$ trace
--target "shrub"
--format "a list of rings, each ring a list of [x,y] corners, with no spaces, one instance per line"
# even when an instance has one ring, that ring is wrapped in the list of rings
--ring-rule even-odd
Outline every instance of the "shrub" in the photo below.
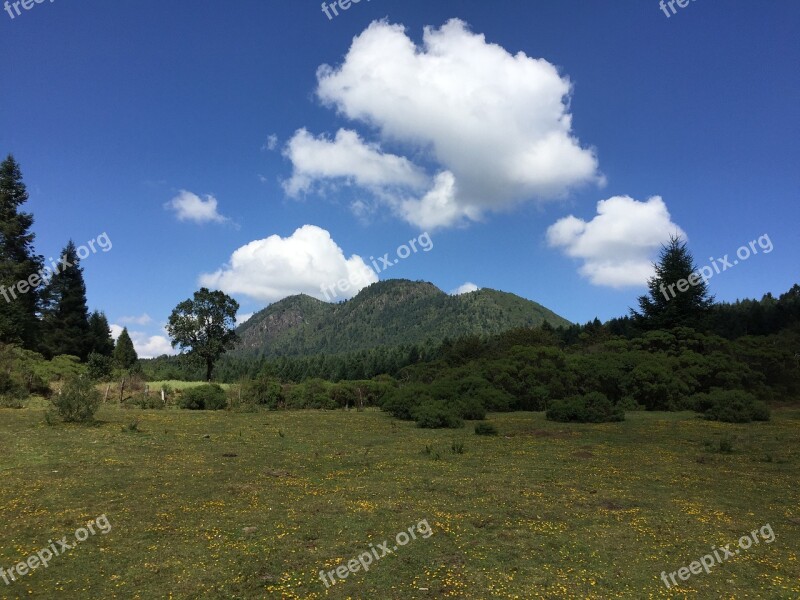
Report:
[[[613,405],[602,393],[592,392],[582,396],[577,396],[563,400],[554,401],[546,414],[546,418],[553,421],[564,422],[599,423],[624,421],[625,415],[621,407]]]
[[[18,380],[18,379],[8,372],[4,370],[0,372],[0,408],[12,408],[16,409],[23,408],[23,402],[28,396],[28,390]]]
[[[486,410],[483,404],[475,397],[462,398],[454,406],[455,412],[462,418],[466,420],[483,420],[486,416]]]
[[[122,403],[123,408],[137,408],[145,410],[159,410],[165,408],[165,403],[161,400],[160,393],[145,393],[143,392],[124,399]]]
[[[498,431],[494,425],[490,423],[480,423],[475,426],[475,435],[492,436],[498,436]]]
[[[690,390],[687,384],[683,381],[666,365],[651,356],[639,364],[627,375],[623,383],[624,392],[623,396],[631,396],[638,404],[642,404],[649,411],[667,411],[676,410],[681,399],[689,395]]]
[[[189,388],[184,390],[181,400],[181,408],[192,410],[221,410],[226,408],[227,404],[227,399],[226,394],[223,388],[216,384],[206,384],[197,387]]]
[[[750,393],[738,390],[722,390],[716,389],[706,394],[697,394],[697,410],[704,412],[705,419],[734,423],[747,423],[753,421],[768,421],[770,417],[770,408],[763,402],[759,401]]]
[[[415,384],[400,388],[396,388],[389,391],[384,398],[382,404],[382,409],[396,418],[403,420],[414,420],[414,412],[419,406],[422,401],[429,402],[433,400],[424,391],[425,387]]]
[[[104,381],[110,379],[114,367],[113,358],[94,352],[88,354],[87,367],[89,377],[98,381]]]
[[[53,408],[64,422],[75,422],[82,423],[92,421],[101,401],[100,393],[95,389],[92,381],[85,377],[73,377],[66,380],[60,392],[51,398]]]
[[[451,452],[454,454],[464,454],[464,444],[463,442],[459,442],[453,441],[451,445]]]
[[[274,379],[266,377],[259,377],[258,379],[246,381],[242,384],[241,391],[242,404],[255,404],[265,406],[271,409],[276,409],[284,403],[284,399],[282,387],[278,381]]]
[[[323,380],[319,379],[310,379],[304,383],[296,385],[290,389],[286,397],[286,404],[287,408],[296,409],[333,409],[337,408],[335,403],[328,393],[329,384]]]
[[[451,407],[447,407],[444,403],[429,400],[416,407],[412,413],[418,427],[434,429],[439,428],[458,428],[463,427],[463,421],[454,411]]]

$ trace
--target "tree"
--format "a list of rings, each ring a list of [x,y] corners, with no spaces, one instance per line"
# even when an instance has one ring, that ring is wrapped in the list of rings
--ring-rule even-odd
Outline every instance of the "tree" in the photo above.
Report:
[[[131,339],[128,332],[127,328],[124,328],[117,340],[116,344],[113,351],[113,358],[118,368],[125,369],[130,369],[136,365],[138,357]]]
[[[36,349],[39,324],[37,315],[42,274],[42,257],[35,255],[33,251],[34,234],[30,232],[34,217],[29,213],[19,212],[19,208],[29,199],[19,166],[10,154],[0,165],[0,292],[4,298],[0,302],[0,341],[8,343],[19,343],[28,349]]]
[[[89,316],[89,323],[91,346],[90,351],[110,358],[114,352],[114,344],[107,318],[103,312],[95,311]]]
[[[658,262],[654,264],[656,275],[648,280],[649,294],[638,298],[640,313],[631,308],[631,315],[638,327],[645,330],[666,329],[683,326],[704,330],[707,326],[713,297],[709,295],[706,282],[698,273],[694,260],[685,243],[677,236],[672,236],[668,244],[662,247]]]
[[[210,382],[214,364],[219,357],[232,348],[237,339],[235,331],[235,318],[240,305],[234,299],[219,291],[212,291],[202,287],[192,298],[178,304],[170,316],[167,328],[173,347],[180,346],[182,350],[186,350],[204,361],[206,366],[206,380]]]
[[[43,290],[42,353],[49,357],[65,354],[79,357],[82,361],[86,360],[92,346],[85,286],[83,273],[74,243],[70,240],[62,252],[58,270]]]

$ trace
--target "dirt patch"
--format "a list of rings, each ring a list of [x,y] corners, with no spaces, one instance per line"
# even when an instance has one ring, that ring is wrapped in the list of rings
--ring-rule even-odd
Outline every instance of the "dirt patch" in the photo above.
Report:
[[[586,450],[585,450],[574,452],[570,455],[576,458],[587,459],[592,458],[595,456],[593,453]]]

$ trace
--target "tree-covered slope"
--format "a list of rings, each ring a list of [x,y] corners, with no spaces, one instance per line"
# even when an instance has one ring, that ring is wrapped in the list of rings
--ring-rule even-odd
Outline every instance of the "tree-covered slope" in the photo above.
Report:
[[[238,329],[240,340],[238,352],[268,356],[292,356],[325,353],[343,353],[383,346],[426,343],[473,334],[493,334],[515,328],[537,326],[546,320],[554,326],[571,324],[557,314],[536,303],[511,294],[487,289],[458,296],[449,296],[430,283],[402,280],[390,280],[370,285],[351,300],[338,304],[329,304],[304,295],[290,297],[274,304],[255,315]]]

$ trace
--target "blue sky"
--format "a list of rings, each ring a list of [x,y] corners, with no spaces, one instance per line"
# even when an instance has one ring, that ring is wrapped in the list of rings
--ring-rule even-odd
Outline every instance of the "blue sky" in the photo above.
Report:
[[[83,261],[90,307],[104,310],[113,324],[129,326],[141,355],[157,354],[169,347],[162,328],[172,308],[204,283],[227,290],[249,314],[292,292],[320,294],[319,286],[361,273],[365,282],[392,277],[429,280],[447,292],[469,283],[520,294],[579,322],[622,315],[635,303],[657,245],[671,232],[684,232],[700,267],[761,238],[758,252],[709,280],[712,292],[722,301],[784,292],[798,280],[800,160],[799,4],[696,0],[667,18],[656,0],[597,2],[363,0],[329,20],[317,2],[244,0],[234,2],[54,0],[0,15],[1,88],[0,153],[17,157],[29,188],[38,253],[54,257],[70,238],[80,245],[106,232],[114,246]],[[371,258],[390,254],[427,231],[434,247],[410,255],[379,276],[367,271]]]

